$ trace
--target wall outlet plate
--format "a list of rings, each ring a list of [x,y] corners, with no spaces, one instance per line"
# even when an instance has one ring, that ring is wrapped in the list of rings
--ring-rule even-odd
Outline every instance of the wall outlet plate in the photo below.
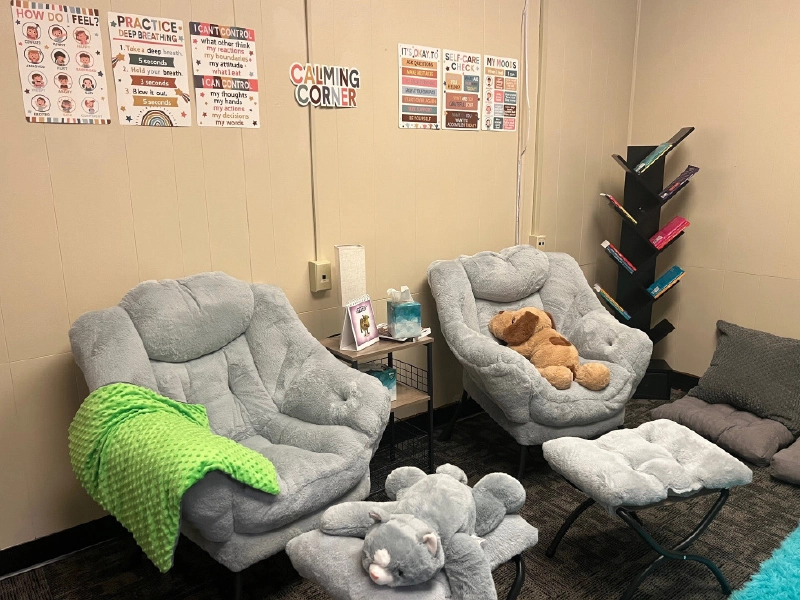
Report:
[[[309,261],[309,280],[311,292],[320,292],[332,289],[331,272],[331,263],[328,261]]]
[[[546,235],[531,235],[529,238],[529,244],[542,251],[547,251],[546,239]]]

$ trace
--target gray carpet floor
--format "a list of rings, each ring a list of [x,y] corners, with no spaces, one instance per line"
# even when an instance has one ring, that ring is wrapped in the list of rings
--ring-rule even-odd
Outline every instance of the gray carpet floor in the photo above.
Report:
[[[541,462],[529,466],[523,481],[529,498],[521,514],[540,531],[540,545],[525,553],[527,580],[520,597],[527,600],[552,599],[601,600],[618,598],[630,580],[656,556],[632,530],[597,506],[586,511],[569,531],[553,560],[543,554],[565,517],[585,498]],[[141,555],[130,537],[112,540],[19,575],[0,581],[0,600],[21,600],[182,598],[201,599],[231,598],[231,575],[188,540],[180,538],[174,568],[163,576]],[[753,484],[735,489],[719,516],[692,549],[718,563],[734,588],[739,588],[797,525],[800,518],[800,488],[771,479],[767,469],[754,468]],[[468,474],[471,485],[486,473],[497,471],[515,472],[517,451],[509,436],[484,413],[460,422],[451,441],[436,444],[436,463],[456,463]],[[715,579],[706,568],[695,563],[671,561],[647,580],[636,595],[637,600],[659,599],[716,600],[724,598]],[[245,598],[262,600],[328,600],[328,596],[316,586],[299,578],[284,553],[249,568],[244,574]],[[691,531],[715,500],[705,497],[667,507],[656,508],[639,513],[646,526],[659,541],[676,543]],[[659,403],[649,400],[635,400],[629,404],[626,426],[633,427],[649,419],[648,411]],[[504,598],[515,576],[512,565],[503,565],[494,572],[500,598]]]

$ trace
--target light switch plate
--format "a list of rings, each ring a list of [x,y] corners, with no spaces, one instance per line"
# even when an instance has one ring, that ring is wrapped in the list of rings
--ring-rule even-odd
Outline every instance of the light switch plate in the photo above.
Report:
[[[328,261],[309,261],[309,280],[311,292],[320,292],[332,289],[331,272],[331,263]]]

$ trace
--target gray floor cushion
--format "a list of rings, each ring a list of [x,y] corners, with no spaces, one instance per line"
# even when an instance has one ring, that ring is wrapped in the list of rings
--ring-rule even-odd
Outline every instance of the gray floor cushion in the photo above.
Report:
[[[720,320],[717,324],[719,335],[717,347],[709,367],[698,384],[690,393],[706,402],[729,404],[763,418],[768,418],[781,422],[796,436],[800,434],[800,378],[796,377],[800,369],[800,340],[782,337],[761,331],[746,328]]]
[[[294,538],[286,545],[286,550],[295,568],[301,576],[319,585],[335,600],[445,600],[451,598],[450,590],[445,572],[441,572],[427,583],[413,586],[394,588],[375,585],[370,579],[361,564],[362,538],[326,535],[317,529]],[[536,544],[538,540],[538,531],[518,515],[508,515],[496,529],[486,536],[483,548],[493,569]]]
[[[651,414],[654,419],[668,419],[686,426],[724,449],[745,460],[761,467],[768,466],[775,453],[791,444],[794,440],[792,434],[782,423],[769,419],[764,419],[745,411],[739,410],[728,404],[710,404],[692,396],[686,396],[669,404],[665,404],[652,410]]]
[[[782,450],[774,455],[771,462],[771,474],[775,477],[784,481],[795,484],[800,485],[800,439],[786,449]]]
[[[671,495],[689,496],[703,489],[725,489],[752,482],[752,473],[748,467],[720,448],[689,429],[670,420],[662,419],[646,423],[636,428],[612,431],[594,440],[567,437],[548,441],[543,444],[544,457],[553,469],[589,496],[610,510],[622,506],[643,506],[659,502]]]

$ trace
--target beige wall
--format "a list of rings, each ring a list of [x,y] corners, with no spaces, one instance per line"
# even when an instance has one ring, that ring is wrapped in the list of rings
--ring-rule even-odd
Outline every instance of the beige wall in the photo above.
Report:
[[[668,204],[663,219],[682,214],[692,223],[686,234],[659,261],[660,272],[677,263],[687,271],[679,287],[658,304],[654,321],[666,315],[677,328],[656,350],[675,368],[701,375],[709,364],[715,345],[715,321],[721,319],[787,336],[800,337],[800,319],[796,317],[800,293],[800,205],[795,196],[798,185],[797,155],[800,148],[796,99],[800,90],[800,45],[796,33],[800,27],[800,4],[793,0],[758,2],[747,0],[642,0],[641,18],[632,117],[632,144],[656,144],[668,138],[681,127],[691,125],[697,128],[667,160],[667,180],[675,176],[689,163],[702,168],[689,187]]]
[[[590,283],[598,282],[612,292],[615,288],[617,267],[599,246],[605,238],[615,243],[619,239],[620,220],[599,196],[602,191],[622,198],[624,174],[611,157],[612,152],[626,152],[638,0],[544,0],[542,68],[539,121],[539,164],[534,232],[547,236],[547,249],[567,252],[577,259]]]
[[[77,484],[68,463],[65,431],[87,389],[70,355],[67,334],[70,323],[84,312],[116,304],[126,291],[141,280],[178,277],[215,268],[250,281],[281,285],[306,326],[318,337],[339,331],[342,316],[332,293],[313,295],[308,291],[307,261],[314,258],[308,112],[295,105],[287,67],[306,58],[304,6],[300,0],[128,0],[94,2],[104,14],[109,9],[255,27],[259,38],[259,70],[264,89],[260,129],[172,128],[35,125],[23,121],[9,10],[0,10],[0,84],[7,93],[0,95],[0,127],[7,143],[0,145],[0,395],[0,549],[87,521],[102,514]],[[362,243],[367,247],[369,293],[383,299],[386,288],[409,285],[423,305],[425,322],[435,325],[434,308],[424,279],[430,261],[514,244],[517,135],[397,129],[397,42],[403,42],[519,57],[522,0],[408,0],[402,3],[359,0],[310,0],[312,62],[357,66],[363,75],[357,110],[312,110],[321,258],[333,259],[334,243]],[[437,343],[437,405],[451,401],[459,394],[459,372],[440,337]],[[538,3],[533,1],[530,50],[535,72],[538,43]],[[525,202],[522,230],[528,234],[532,202]],[[525,197],[531,199],[532,167],[527,166]],[[465,178],[481,170],[483,176],[472,186]],[[378,317],[386,315],[383,303],[377,302]]]

